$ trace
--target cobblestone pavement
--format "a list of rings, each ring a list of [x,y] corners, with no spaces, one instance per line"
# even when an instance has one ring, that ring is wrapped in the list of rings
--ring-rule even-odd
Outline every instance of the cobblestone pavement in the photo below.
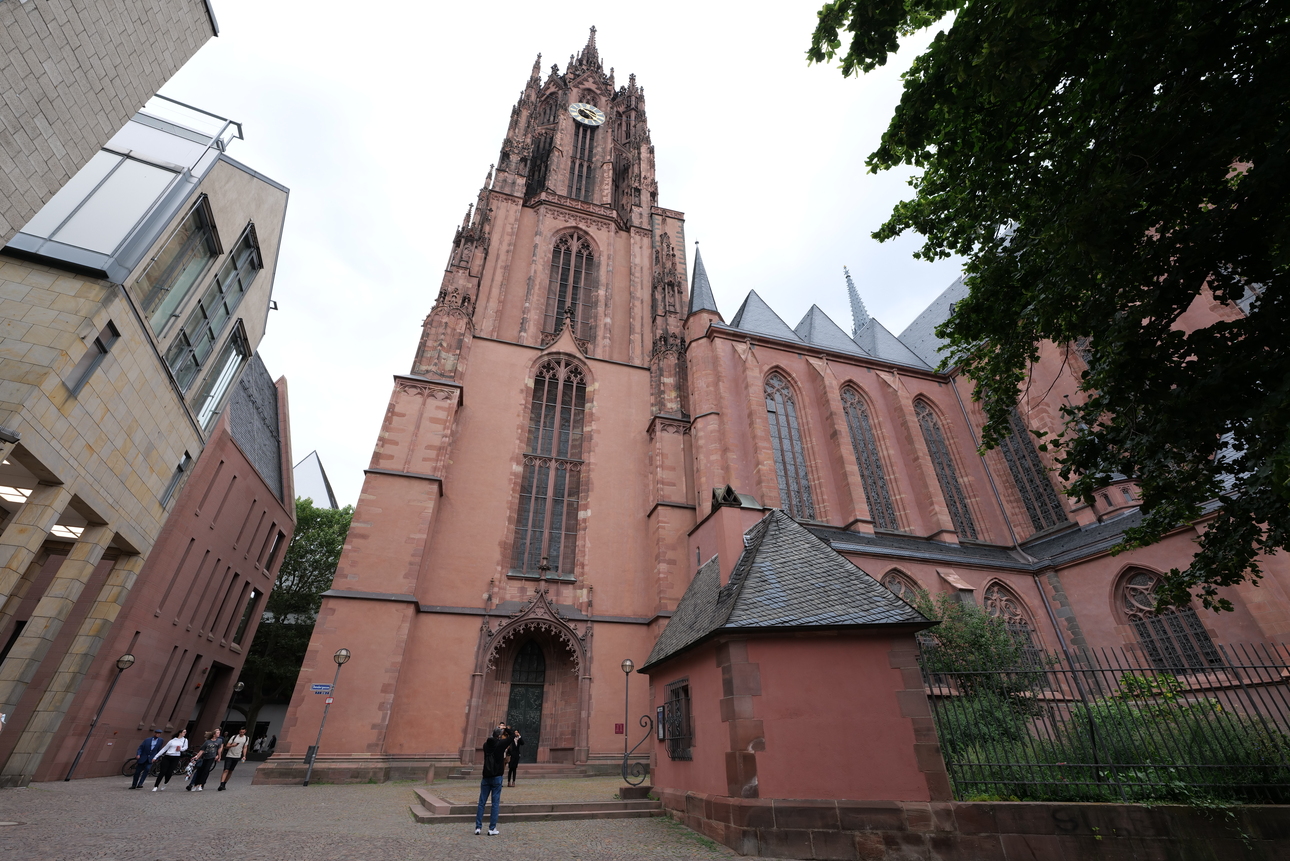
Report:
[[[418,859],[510,861],[677,859],[681,861],[724,861],[734,854],[665,818],[503,824],[500,837],[475,837],[473,829],[456,824],[420,825],[411,820],[412,783],[372,785],[250,786],[251,762],[236,770],[228,792],[216,792],[217,776],[201,794],[186,792],[177,778],[168,791],[128,790],[129,778],[105,778],[36,784],[24,789],[0,789],[0,820],[20,823],[0,828],[0,858],[4,861],[195,861],[230,858],[239,861],[376,861]],[[591,785],[571,788],[547,787],[548,793],[593,791]],[[599,784],[599,779],[540,782]],[[525,791],[541,792],[536,782]]]

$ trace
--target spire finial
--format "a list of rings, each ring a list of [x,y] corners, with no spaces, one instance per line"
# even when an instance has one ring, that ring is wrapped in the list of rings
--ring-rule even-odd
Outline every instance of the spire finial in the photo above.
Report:
[[[853,320],[853,328],[852,335],[853,339],[857,337],[862,329],[868,324],[870,317],[865,306],[858,293],[848,268],[844,265],[844,271]]]
[[[534,63],[531,74],[531,80],[540,80],[541,74],[541,66],[542,54],[539,52]]]
[[[587,47],[594,49],[596,45],[595,39],[596,35],[596,28],[593,24],[590,28],[589,37]]]
[[[719,313],[715,301],[709,281],[696,239],[695,243],[696,247],[690,297],[690,305],[687,314],[693,314],[698,311],[711,311]]]

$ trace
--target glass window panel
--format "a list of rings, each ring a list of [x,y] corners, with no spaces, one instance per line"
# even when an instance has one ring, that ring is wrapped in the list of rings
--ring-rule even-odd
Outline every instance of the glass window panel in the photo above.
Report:
[[[150,324],[155,334],[160,334],[214,259],[214,241],[204,207],[196,206],[134,286],[135,292],[140,295],[145,312],[151,312]]]
[[[810,483],[792,391],[787,382],[779,373],[768,376],[765,386],[766,405],[771,435],[772,449],[783,508],[794,518],[813,519],[815,514]]]
[[[209,430],[222,405],[224,397],[235,379],[243,363],[248,357],[246,348],[236,329],[223,348],[194,404],[198,414],[198,422],[204,430]]]
[[[932,463],[933,468],[955,530],[961,537],[974,540],[979,536],[958,477],[956,469],[938,419],[932,409],[926,402],[919,400],[913,404]]]
[[[175,178],[177,173],[151,165],[126,159],[52,238],[60,242],[110,255],[156,201]]]
[[[23,228],[22,232],[38,237],[47,238],[121,161],[124,157],[101,150],[57,192]]]

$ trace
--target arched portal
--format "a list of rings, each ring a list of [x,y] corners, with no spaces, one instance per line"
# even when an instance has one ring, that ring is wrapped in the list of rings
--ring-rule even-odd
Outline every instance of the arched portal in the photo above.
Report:
[[[546,675],[546,662],[541,648],[535,639],[529,639],[519,650],[514,659],[510,675],[510,688],[505,720],[507,724],[518,730],[524,743],[520,749],[520,761],[525,762],[536,762],[538,750],[542,740],[542,721]]]

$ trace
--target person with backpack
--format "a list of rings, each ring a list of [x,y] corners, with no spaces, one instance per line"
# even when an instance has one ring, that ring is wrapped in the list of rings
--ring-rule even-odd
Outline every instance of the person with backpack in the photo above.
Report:
[[[243,726],[237,734],[227,742],[222,753],[224,760],[224,769],[219,786],[217,791],[225,791],[227,783],[236,767],[240,762],[245,761],[249,748],[250,739],[246,734],[246,730]]]

